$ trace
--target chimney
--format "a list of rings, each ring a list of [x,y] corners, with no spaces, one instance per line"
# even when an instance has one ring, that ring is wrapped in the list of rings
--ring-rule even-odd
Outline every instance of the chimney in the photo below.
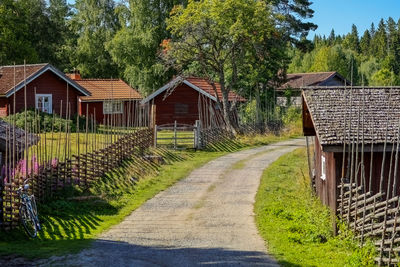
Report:
[[[68,77],[73,80],[81,80],[81,76],[79,70],[74,69],[73,73],[71,73],[67,74]]]

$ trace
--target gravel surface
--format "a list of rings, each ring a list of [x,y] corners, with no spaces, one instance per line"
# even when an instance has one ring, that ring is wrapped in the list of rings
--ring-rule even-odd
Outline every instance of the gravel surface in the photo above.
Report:
[[[197,265],[238,266],[277,266],[276,262],[267,253],[267,249],[263,240],[259,235],[255,224],[253,207],[257,190],[263,170],[272,162],[284,154],[304,145],[304,139],[289,140],[271,145],[229,154],[214,160],[195,170],[187,177],[148,201],[130,215],[121,223],[115,226],[100,236],[98,240],[94,242],[91,248],[84,250],[78,254],[55,257],[37,262],[35,265],[46,266],[189,266]]]

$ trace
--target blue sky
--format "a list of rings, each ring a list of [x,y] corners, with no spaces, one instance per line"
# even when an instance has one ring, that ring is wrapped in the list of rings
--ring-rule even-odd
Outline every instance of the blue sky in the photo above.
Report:
[[[381,18],[387,19],[388,17],[392,17],[397,22],[400,17],[400,0],[311,0],[313,3],[312,8],[315,12],[314,17],[310,20],[314,23],[318,25],[318,29],[314,32],[309,33],[309,37],[313,38],[315,34],[324,35],[329,35],[332,28],[334,29],[336,34],[347,34],[351,29],[351,25],[356,24],[360,36],[365,30],[369,28],[372,22],[374,22],[376,27]]]

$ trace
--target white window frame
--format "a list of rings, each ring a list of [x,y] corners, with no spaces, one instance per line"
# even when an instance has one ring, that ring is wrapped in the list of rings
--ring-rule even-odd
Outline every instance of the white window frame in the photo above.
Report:
[[[48,97],[49,101],[49,109],[47,113],[50,114],[52,114],[53,110],[51,109],[53,109],[52,104],[52,94],[36,94],[35,97],[35,107],[36,109],[41,110],[43,111],[43,107],[40,109],[39,109],[38,104],[38,99],[42,97]]]
[[[326,158],[323,156],[321,156],[321,178],[322,180],[326,180]]]
[[[122,114],[123,112],[124,102],[120,100],[107,100],[103,102],[103,114]],[[119,106],[117,109],[115,106],[117,103]],[[110,106],[111,104],[111,108]]]

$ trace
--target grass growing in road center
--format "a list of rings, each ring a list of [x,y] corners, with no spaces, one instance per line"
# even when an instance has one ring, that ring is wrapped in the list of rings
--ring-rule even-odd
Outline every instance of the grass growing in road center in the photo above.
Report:
[[[262,237],[266,240],[269,251],[278,261],[282,266],[373,266],[374,247],[370,242],[361,250],[357,243],[353,241],[353,236],[351,232],[346,230],[345,226],[341,227],[341,232],[337,237],[333,236],[331,215],[329,211],[311,192],[307,168],[306,149],[298,149],[291,153],[284,155],[264,171],[256,199],[255,209],[257,226]]]

